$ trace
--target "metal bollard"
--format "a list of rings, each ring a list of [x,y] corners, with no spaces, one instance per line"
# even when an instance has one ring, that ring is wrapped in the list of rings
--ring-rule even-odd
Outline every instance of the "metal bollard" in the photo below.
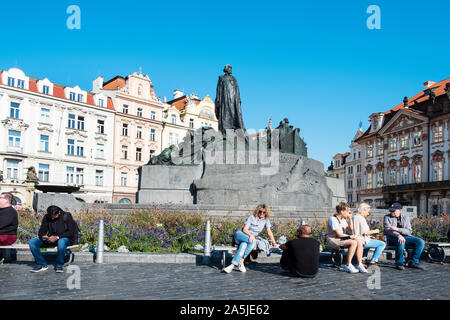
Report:
[[[103,219],[100,219],[99,223],[98,236],[97,246],[96,253],[96,263],[103,263],[104,242],[104,223]]]
[[[211,229],[210,220],[208,220],[206,221],[205,232],[205,239],[204,252],[203,263],[205,264],[209,264],[210,260],[211,252]]]

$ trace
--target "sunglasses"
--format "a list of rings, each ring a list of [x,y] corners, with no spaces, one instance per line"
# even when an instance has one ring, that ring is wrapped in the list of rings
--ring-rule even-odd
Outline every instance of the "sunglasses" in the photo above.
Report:
[[[259,213],[264,213],[265,215],[266,212],[262,210],[259,210],[258,214]]]

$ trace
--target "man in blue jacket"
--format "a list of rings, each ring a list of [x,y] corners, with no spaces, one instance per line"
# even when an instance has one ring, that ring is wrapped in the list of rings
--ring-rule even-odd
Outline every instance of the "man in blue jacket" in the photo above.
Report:
[[[402,206],[399,202],[394,202],[389,209],[390,213],[384,217],[384,233],[387,238],[388,245],[392,246],[396,246],[396,259],[395,263],[398,270],[405,270],[403,251],[406,246],[414,246],[414,252],[411,259],[406,266],[413,268],[424,270],[424,267],[419,264],[420,257],[425,245],[424,239],[412,236],[412,228],[409,216],[401,214]]]

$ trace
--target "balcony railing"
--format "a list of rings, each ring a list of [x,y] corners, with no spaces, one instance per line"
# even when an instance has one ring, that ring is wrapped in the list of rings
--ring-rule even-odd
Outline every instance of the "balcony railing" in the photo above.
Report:
[[[450,189],[450,180],[445,180],[441,181],[427,182],[408,184],[403,184],[391,186],[385,186],[381,189],[383,193],[396,192],[419,191],[433,190],[446,189]]]

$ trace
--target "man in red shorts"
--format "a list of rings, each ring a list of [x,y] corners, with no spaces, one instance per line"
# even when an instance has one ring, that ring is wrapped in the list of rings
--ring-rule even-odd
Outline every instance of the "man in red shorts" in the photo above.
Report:
[[[18,215],[16,211],[12,206],[13,194],[5,192],[0,194],[0,246],[4,246],[13,244],[17,239],[18,219]],[[3,251],[3,258],[8,259],[8,252]]]

